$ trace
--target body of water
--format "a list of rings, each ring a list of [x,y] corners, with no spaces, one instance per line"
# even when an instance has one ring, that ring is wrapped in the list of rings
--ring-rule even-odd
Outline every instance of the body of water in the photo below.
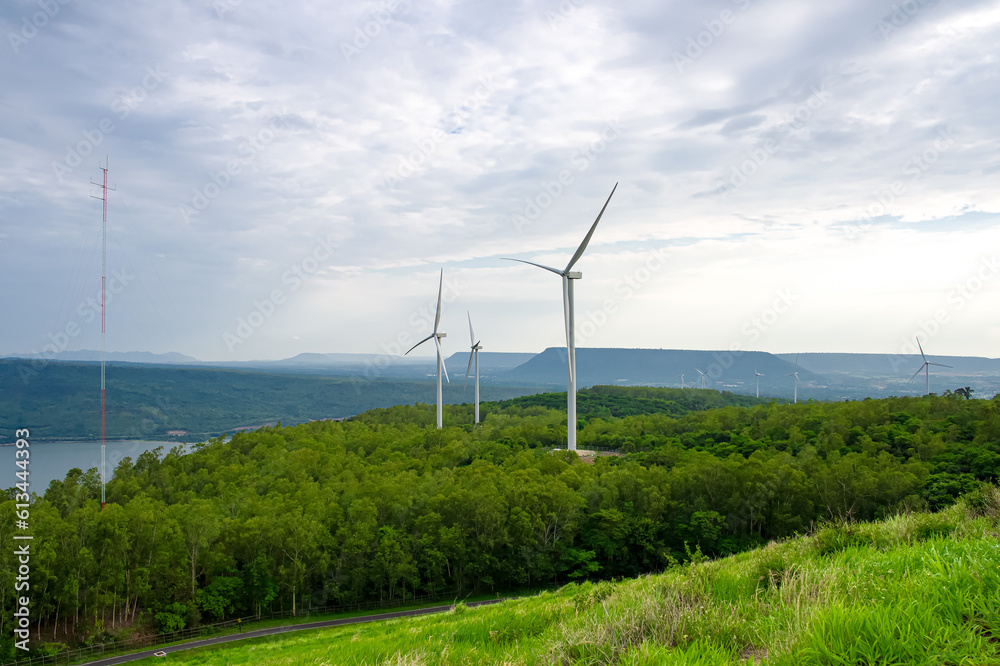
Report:
[[[32,441],[29,448],[28,469],[29,491],[42,496],[52,480],[63,480],[70,469],[77,468],[86,471],[91,468],[101,469],[101,446],[99,441]],[[105,450],[106,474],[109,481],[122,458],[129,457],[134,461],[144,452],[163,446],[162,456],[179,443],[175,442],[142,441],[107,441]],[[14,475],[22,469],[15,465],[17,446],[2,446],[0,452],[0,489],[9,488],[22,481]]]

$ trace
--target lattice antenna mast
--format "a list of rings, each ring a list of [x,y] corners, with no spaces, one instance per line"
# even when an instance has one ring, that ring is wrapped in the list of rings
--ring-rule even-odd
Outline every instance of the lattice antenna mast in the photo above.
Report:
[[[91,180],[91,184],[101,187],[101,196],[90,195],[94,198],[102,200],[103,207],[102,216],[102,256],[101,297],[101,362],[100,385],[101,419],[100,427],[101,435],[101,467],[100,471],[101,487],[101,506],[103,510],[105,503],[106,463],[105,450],[106,439],[105,418],[105,372],[106,350],[106,275],[107,219],[108,191],[114,191],[115,188],[108,188],[108,158],[106,157],[105,167],[101,167],[103,174],[103,182],[98,183]]]

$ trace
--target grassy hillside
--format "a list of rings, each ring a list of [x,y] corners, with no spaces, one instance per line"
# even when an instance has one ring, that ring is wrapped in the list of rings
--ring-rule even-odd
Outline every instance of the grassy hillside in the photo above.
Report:
[[[998,540],[1000,490],[990,485],[939,514],[903,514],[879,523],[828,525],[811,534],[715,561],[692,563],[622,583],[571,584],[554,593],[475,610],[459,607],[450,615],[323,630],[169,655],[163,663],[192,665],[287,664],[611,664],[701,665],[762,663],[793,666],[848,664],[905,664],[911,666],[951,664],[1000,664],[1000,544]]]

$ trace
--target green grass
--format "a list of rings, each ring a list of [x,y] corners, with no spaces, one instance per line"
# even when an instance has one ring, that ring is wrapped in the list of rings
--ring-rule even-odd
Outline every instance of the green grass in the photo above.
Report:
[[[700,665],[765,663],[782,666],[845,665],[1000,665],[1000,490],[988,486],[978,497],[966,499],[939,514],[904,514],[879,523],[824,526],[813,534],[719,560],[674,568],[667,572],[620,583],[572,584],[558,591],[478,609],[460,608],[449,614],[305,632],[168,655],[162,663],[195,665],[528,664]]]

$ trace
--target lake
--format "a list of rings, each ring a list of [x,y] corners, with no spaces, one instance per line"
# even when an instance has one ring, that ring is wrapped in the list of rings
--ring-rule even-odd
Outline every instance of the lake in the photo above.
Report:
[[[67,472],[75,467],[86,471],[91,468],[100,468],[101,454],[99,441],[31,441],[28,471],[29,491],[42,496],[52,480],[63,480]],[[163,446],[163,455],[179,443],[175,442],[141,441],[107,441],[105,454],[106,462],[106,473],[109,480],[120,461],[127,456],[134,461],[144,452]],[[0,489],[8,488],[21,481],[14,474],[22,470],[15,465],[17,446],[2,446],[0,452]]]

